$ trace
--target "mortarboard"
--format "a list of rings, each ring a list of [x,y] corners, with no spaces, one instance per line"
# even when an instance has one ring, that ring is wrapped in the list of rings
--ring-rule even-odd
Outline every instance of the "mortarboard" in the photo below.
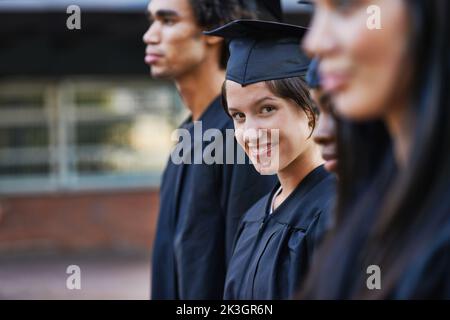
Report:
[[[227,73],[226,78],[239,83],[244,86],[250,84],[263,81],[280,79],[306,75],[310,60],[300,49],[300,41],[307,29],[303,27],[287,24],[275,22],[256,20],[236,20],[223,26],[211,31],[203,32],[207,35],[222,37],[229,41],[230,57],[227,66]]]

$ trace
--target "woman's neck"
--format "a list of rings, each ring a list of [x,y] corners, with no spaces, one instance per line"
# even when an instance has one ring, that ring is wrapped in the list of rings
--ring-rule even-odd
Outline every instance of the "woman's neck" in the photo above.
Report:
[[[296,188],[305,177],[312,171],[316,168],[324,163],[324,161],[321,156],[319,147],[311,141],[310,143],[310,147],[293,161],[285,168],[279,171],[277,174],[279,180],[282,188],[282,191],[275,202],[275,207],[281,204]]]

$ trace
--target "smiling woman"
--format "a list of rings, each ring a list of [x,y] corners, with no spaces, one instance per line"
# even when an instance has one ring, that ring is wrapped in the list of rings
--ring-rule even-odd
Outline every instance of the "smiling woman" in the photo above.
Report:
[[[222,88],[223,107],[233,120],[238,142],[249,156],[258,172],[262,174],[277,174],[279,182],[274,189],[247,211],[238,230],[233,253],[227,272],[224,299],[289,299],[303,283],[303,278],[309,268],[314,250],[328,226],[328,220],[333,201],[334,179],[323,167],[318,147],[311,137],[316,121],[316,115],[308,89],[303,79],[309,65],[309,60],[299,49],[299,43],[305,29],[290,25],[263,21],[237,20],[207,34],[224,37],[230,41],[230,58],[227,68],[226,81]],[[274,133],[279,137],[275,142],[269,139]],[[275,156],[279,161],[267,161]]]
[[[315,144],[309,138],[314,130],[316,122],[316,112],[303,79],[299,77],[265,81],[243,87],[239,84],[229,80],[225,82],[222,88],[222,99],[225,110],[234,120],[238,141],[249,155],[257,170],[263,174],[274,174],[284,168],[297,157],[306,150],[315,150]],[[263,123],[253,126],[244,123],[253,115]],[[270,141],[271,135],[276,129],[278,137],[277,143],[267,146],[266,143]],[[266,158],[274,158],[275,154],[279,161],[271,161],[269,166],[263,165],[262,160]],[[262,141],[261,135],[250,135],[254,133],[261,133],[263,128],[267,133],[267,141]]]

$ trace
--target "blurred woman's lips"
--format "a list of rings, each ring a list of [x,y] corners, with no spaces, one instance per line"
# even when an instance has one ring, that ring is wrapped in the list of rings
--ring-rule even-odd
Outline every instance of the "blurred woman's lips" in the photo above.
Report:
[[[322,74],[321,75],[321,84],[324,90],[328,92],[336,92],[343,88],[347,82],[348,82],[349,78],[348,74],[344,73],[336,72],[326,72]]]
[[[325,161],[325,162],[324,166],[327,171],[334,172],[337,170],[337,166],[338,158],[336,154],[334,153],[324,153],[323,152],[322,157]]]
[[[330,172],[335,172],[337,171],[338,161],[336,160],[328,160],[330,161],[326,161],[324,165],[325,170],[326,170]]]
[[[322,158],[327,161],[332,160],[333,160],[337,159],[337,155],[334,153],[322,153]]]

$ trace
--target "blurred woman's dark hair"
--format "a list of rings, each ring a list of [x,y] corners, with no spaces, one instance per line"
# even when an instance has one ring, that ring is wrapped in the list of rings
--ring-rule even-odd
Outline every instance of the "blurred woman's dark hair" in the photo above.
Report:
[[[395,290],[405,270],[413,265],[416,258],[425,255],[435,237],[449,230],[450,218],[450,55],[448,36],[450,32],[450,2],[439,0],[405,0],[411,18],[410,51],[414,67],[412,88],[408,91],[410,104],[417,119],[409,163],[400,170],[396,167],[391,139],[384,124],[380,121],[357,123],[342,121],[338,140],[339,165],[338,198],[336,219],[333,231],[329,234],[318,253],[303,291],[299,297],[312,299],[321,298],[341,299],[356,298],[390,298],[395,296]],[[378,265],[382,271],[382,290],[368,290],[366,286],[368,265]]]
[[[311,135],[316,126],[318,111],[316,106],[309,92],[309,88],[301,76],[281,79],[265,81],[267,88],[276,96],[293,102],[304,111],[308,119],[308,124],[311,130]],[[221,99],[224,110],[229,116],[226,87],[226,80],[222,86],[222,90]]]

